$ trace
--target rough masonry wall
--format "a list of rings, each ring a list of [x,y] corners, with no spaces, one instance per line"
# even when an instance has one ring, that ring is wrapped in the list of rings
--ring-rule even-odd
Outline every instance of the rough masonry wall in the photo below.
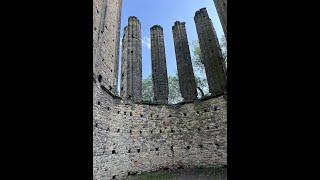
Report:
[[[197,98],[197,90],[196,83],[192,66],[191,57],[188,42],[186,30],[185,26],[185,22],[182,22],[176,21],[172,29],[174,41],[175,50],[177,66],[179,81],[179,85],[182,97],[184,98],[184,101],[191,101]]]
[[[217,36],[215,31],[211,20],[208,15],[206,8],[202,8],[196,12],[194,19],[195,21],[201,52],[203,59],[203,63],[205,67],[206,75],[209,87],[209,91],[214,94],[220,94],[226,91],[226,75],[224,71],[223,57],[221,51]]]
[[[125,105],[116,98],[112,101],[107,92],[102,92],[96,100],[100,100],[100,105],[96,101],[94,109],[95,115],[93,124],[94,132],[94,144],[93,148],[94,152],[94,179],[98,180],[113,179],[119,179],[140,172],[157,170],[163,168],[194,167],[200,167],[225,166],[227,163],[227,141],[226,108],[226,101],[222,96],[204,100],[199,100],[192,103],[172,106],[162,105],[145,105],[141,104],[129,105]]]
[[[168,96],[169,92],[168,85],[168,80],[166,63],[166,59],[164,41],[163,29],[160,25],[156,25],[150,28],[151,34],[151,50],[152,72],[153,88],[154,98],[154,102],[156,103],[163,104],[167,104],[168,102]]]
[[[225,36],[226,38],[227,36],[227,0],[214,0],[215,6],[221,23]]]
[[[93,38],[93,45],[94,77],[98,79],[104,87],[115,93],[116,93],[118,70],[119,57],[120,27],[121,8],[122,0],[93,0]]]
[[[137,103],[141,102],[142,94],[142,54],[141,31],[141,25],[139,20],[136,17],[132,16],[128,20],[128,25],[125,29],[122,43],[123,43],[122,61],[122,65],[121,70],[122,68],[121,79],[121,87],[120,94],[125,100],[129,100],[133,102]]]

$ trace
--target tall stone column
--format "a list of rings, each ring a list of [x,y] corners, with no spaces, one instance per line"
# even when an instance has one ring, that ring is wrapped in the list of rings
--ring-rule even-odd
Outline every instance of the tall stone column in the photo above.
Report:
[[[214,0],[215,6],[221,23],[225,36],[226,38],[227,36],[227,0]]]
[[[195,21],[201,52],[205,69],[210,92],[214,94],[219,94],[226,91],[226,75],[224,71],[223,58],[218,40],[217,36],[215,31],[211,20],[209,17],[206,9],[202,8],[196,12],[194,19]]]
[[[122,53],[121,74],[121,78],[120,95],[125,99],[136,103],[141,102],[142,92],[142,54],[141,31],[141,25],[139,21],[135,16],[131,16],[128,21],[128,25],[124,29],[124,34],[122,42]]]
[[[118,69],[119,61],[119,54],[120,32],[121,8],[122,4],[122,0],[94,0],[93,3],[93,59],[94,67],[93,69],[95,77],[99,81],[100,85],[104,87],[110,91],[115,94],[117,93]]]
[[[151,48],[152,70],[153,87],[154,97],[154,102],[156,103],[163,104],[167,104],[168,102],[168,96],[169,92],[168,85],[168,80],[166,63],[166,59],[164,41],[163,29],[160,25],[155,25],[151,27]]]
[[[192,66],[191,57],[188,42],[186,30],[185,26],[185,22],[182,22],[176,21],[173,27],[172,27],[174,42],[176,58],[179,81],[180,90],[183,98],[184,98],[184,101],[191,101],[197,98],[197,96],[196,83]]]

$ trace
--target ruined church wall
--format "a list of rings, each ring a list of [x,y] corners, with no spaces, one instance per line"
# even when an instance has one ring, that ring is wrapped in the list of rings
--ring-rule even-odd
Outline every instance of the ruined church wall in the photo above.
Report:
[[[227,151],[226,102],[222,96],[189,104],[171,106],[141,105],[125,105],[120,102],[120,99],[113,97],[101,89],[97,83],[95,86],[96,94],[96,101],[100,101],[100,105],[94,101],[93,144],[94,179],[98,180],[115,178],[119,179],[132,174],[145,171],[151,171],[163,168],[190,167],[201,166],[206,167],[227,165]]]

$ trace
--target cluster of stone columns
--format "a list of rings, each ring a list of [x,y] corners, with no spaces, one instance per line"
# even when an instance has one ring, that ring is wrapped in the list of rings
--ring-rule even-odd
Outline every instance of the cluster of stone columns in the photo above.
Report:
[[[120,95],[124,100],[128,100],[137,103],[141,102],[142,90],[142,59],[141,26],[140,22],[137,17],[131,16],[128,21],[128,25],[124,29],[124,35],[122,41],[122,53],[121,74],[121,78]]]
[[[142,96],[142,60],[141,25],[139,20],[135,17],[131,16],[128,21],[128,25],[124,29],[124,35],[122,41],[121,87],[120,94],[124,100],[129,100],[137,103],[141,102]],[[226,75],[224,67],[224,61],[216,33],[211,20],[208,15],[206,8],[202,8],[195,13],[194,19],[198,36],[200,48],[209,88],[209,92],[216,95],[221,94],[226,92]],[[180,90],[184,101],[194,101],[197,97],[197,87],[193,70],[192,65],[190,52],[186,30],[185,22],[176,21],[172,29],[176,58]],[[150,28],[151,42],[152,79],[153,83],[154,103],[161,104],[167,104],[169,92],[165,50],[163,28],[159,25],[155,25]],[[224,30],[226,35],[226,0],[215,0],[218,13]]]

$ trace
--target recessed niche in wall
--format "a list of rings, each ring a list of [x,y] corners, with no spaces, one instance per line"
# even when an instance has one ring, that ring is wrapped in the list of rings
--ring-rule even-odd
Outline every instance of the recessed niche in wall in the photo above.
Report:
[[[118,134],[120,131],[120,129],[117,129]]]
[[[140,134],[142,134],[142,131],[140,131]]]
[[[116,151],[114,150],[112,150],[112,154],[116,154]]]
[[[126,111],[124,111],[124,115],[126,115]]]
[[[172,115],[168,115],[168,117],[172,117]]]
[[[197,110],[197,114],[200,114],[199,110],[198,112]]]
[[[98,101],[98,105],[100,105],[100,101]]]
[[[101,60],[104,61],[104,59]]]
[[[120,111],[116,112],[119,114],[120,114]]]
[[[143,117],[142,113],[141,115],[140,113],[140,117]]]
[[[171,146],[171,151],[173,151],[173,146]]]
[[[110,107],[107,107],[107,110],[110,110]]]
[[[198,132],[199,131],[202,129],[198,128]]]
[[[152,134],[153,132],[151,129],[150,133]]]
[[[202,143],[200,146],[199,144],[199,148],[203,148],[203,147]]]
[[[150,114],[150,117],[154,116],[152,115],[154,114]]]
[[[174,133],[174,130],[172,129],[171,128],[171,132]]]
[[[113,176],[112,179],[116,179],[116,176]]]
[[[129,148],[128,153],[131,153],[131,150]]]
[[[100,84],[102,80],[102,76],[100,75],[98,75],[98,80]]]
[[[130,52],[133,53],[133,51]]]
[[[207,129],[210,129],[210,127],[207,127]]]
[[[95,123],[95,127],[98,127],[98,125],[99,124]]]
[[[204,112],[208,112],[207,108],[206,110],[205,108]]]
[[[132,116],[132,112],[130,112],[130,116]]]
[[[162,133],[162,132],[161,128],[159,132]]]
[[[214,144],[218,147],[221,146],[217,143]]]
[[[132,131],[132,130],[130,130],[129,132],[131,135]]]
[[[190,146],[187,146],[187,149],[190,149]]]
[[[218,108],[216,107],[218,106],[214,106],[214,111],[217,111]]]
[[[187,114],[185,113],[182,114],[185,116],[187,116]]]
[[[137,152],[140,153],[140,149],[137,149]]]
[[[155,148],[156,151],[159,151],[159,148]]]
[[[160,115],[156,115],[156,118],[160,117],[158,116]]]
[[[112,86],[109,85],[109,90],[111,91],[113,89]]]

